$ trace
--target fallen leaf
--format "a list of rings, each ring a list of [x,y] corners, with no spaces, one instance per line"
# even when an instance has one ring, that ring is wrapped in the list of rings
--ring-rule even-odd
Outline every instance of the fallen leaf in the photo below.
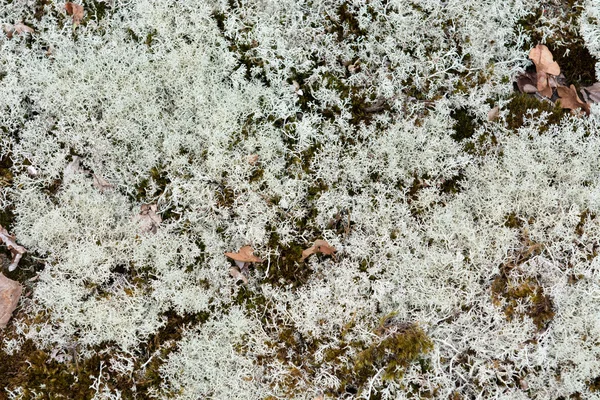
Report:
[[[491,122],[492,121],[496,120],[499,116],[499,107],[497,106],[490,109],[490,111],[488,113],[487,120]]]
[[[548,81],[549,81],[550,75],[556,76],[560,74],[560,68],[557,62],[554,61],[552,54],[546,46],[541,44],[539,44],[534,48],[530,50],[529,57],[535,65],[536,69],[536,86],[540,94],[548,98],[552,97],[553,90]]]
[[[518,90],[522,93],[533,93],[537,92],[537,74],[534,72],[526,72],[521,74],[516,77],[516,83]]]
[[[149,232],[155,234],[157,231],[159,226],[162,221],[161,217],[157,213],[157,204],[142,204],[140,212],[138,218],[141,222],[141,227],[143,232]]]
[[[65,9],[67,13],[67,14],[72,16],[74,25],[79,25],[84,16],[84,10],[83,6],[80,5],[72,2],[66,2],[65,5]]]
[[[13,26],[14,33],[20,34],[25,33],[33,33],[34,31],[34,29],[26,25],[21,22],[19,22]]]
[[[9,271],[14,271],[17,267],[19,262],[26,250],[23,246],[18,245],[15,240],[17,238],[13,235],[10,235],[7,230],[0,225],[0,240],[6,245],[12,256],[11,264],[7,267]]]
[[[582,88],[581,92],[584,98],[584,101],[589,102],[596,103],[600,103],[600,82],[596,82],[591,86]]]
[[[101,176],[96,174],[93,174],[93,185],[102,193],[113,188],[113,185],[111,184],[107,181]]]
[[[18,23],[14,25],[6,24],[3,25],[3,29],[6,34],[6,35],[10,40],[12,38],[14,34],[33,33],[34,31],[32,28],[26,25],[21,22]]]
[[[529,84],[525,84],[523,87],[523,92],[526,93],[531,94],[536,93],[538,92],[538,88],[536,86]]]
[[[225,256],[234,260],[239,267],[242,268],[244,267],[245,263],[259,262],[259,263],[264,261],[253,254],[254,251],[251,246],[242,246],[237,253],[229,252],[225,252]]]
[[[319,240],[321,239],[315,241],[313,245],[309,248],[302,251],[302,255],[301,260],[302,261],[311,255],[315,253],[319,253],[327,255],[330,255],[335,258],[335,254],[336,250],[333,246],[329,245],[325,240]]]
[[[18,302],[22,292],[22,286],[17,282],[6,277],[0,272],[0,329],[2,329],[6,326],[18,304]]]
[[[541,72],[553,75],[560,75],[560,68],[557,62],[553,61],[553,55],[545,45],[539,44],[532,49],[529,54],[529,58],[532,60],[536,67],[536,71],[538,74]]]
[[[575,110],[579,108],[583,109],[589,116],[590,112],[590,106],[579,98],[577,91],[574,85],[571,85],[569,88],[562,86],[557,87],[558,94],[560,98],[558,99],[560,102],[562,108],[570,109]]]
[[[248,284],[248,279],[245,274],[244,274],[236,267],[231,267],[229,270],[230,276],[231,276],[237,281],[241,280],[246,284]]]

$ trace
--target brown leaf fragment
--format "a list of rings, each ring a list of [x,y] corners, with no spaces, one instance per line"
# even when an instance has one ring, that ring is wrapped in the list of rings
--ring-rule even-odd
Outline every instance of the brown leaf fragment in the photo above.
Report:
[[[10,39],[12,38],[14,34],[23,34],[27,33],[29,34],[34,33],[34,29],[26,25],[21,22],[20,22],[14,25],[6,24],[4,24],[3,29],[5,32],[8,38]]]
[[[313,246],[302,251],[301,261],[304,261],[306,258],[315,253],[320,253],[326,255],[330,255],[335,258],[336,249],[324,240],[319,239],[314,242]]]
[[[498,119],[499,115],[499,108],[500,107],[496,106],[489,110],[487,117],[487,120],[491,122],[497,119]]]
[[[530,94],[537,93],[538,91],[537,87],[531,84],[524,84],[522,92]]]
[[[545,45],[539,44],[537,46],[530,50],[529,57],[534,63],[538,74],[541,72],[557,76],[560,74],[560,68],[558,63],[553,60],[553,56],[549,49]]]
[[[236,267],[231,267],[229,270],[230,276],[232,276],[236,281],[236,282],[240,280],[242,281],[246,284],[248,284],[248,279],[245,274],[244,274]]]
[[[560,98],[559,99],[562,108],[574,110],[580,108],[585,111],[588,116],[590,113],[590,106],[579,98],[577,91],[574,85],[571,85],[569,88],[562,86],[557,87],[558,94]]]
[[[233,259],[240,268],[244,268],[243,267],[245,263],[259,262],[259,263],[264,261],[253,254],[254,251],[251,246],[244,246],[236,253],[230,252],[226,252],[225,255],[227,257]]]
[[[84,16],[84,10],[83,6],[80,5],[72,2],[66,2],[65,5],[65,9],[68,15],[72,16],[74,25],[79,25]]]
[[[518,90],[522,93],[533,93],[537,92],[537,74],[534,72],[526,72],[521,74],[516,77],[516,82]]]
[[[17,238],[13,235],[10,235],[7,230],[0,225],[0,239],[6,246],[11,253],[12,257],[11,263],[8,267],[8,271],[14,271],[17,267],[19,262],[26,250],[23,246],[18,245],[15,240]]]
[[[17,282],[6,277],[0,272],[0,329],[2,329],[6,326],[18,304],[18,302],[22,292],[22,286]]]
[[[102,193],[113,188],[113,185],[111,184],[101,176],[96,174],[93,174],[93,186],[95,187]]]
[[[142,204],[140,212],[138,218],[141,222],[141,227],[143,232],[149,232],[155,234],[157,231],[159,226],[162,221],[161,217],[157,213],[157,204]]]
[[[600,103],[600,82],[596,82],[591,86],[582,88],[581,92],[586,102],[596,103]]]
[[[30,33],[30,34],[34,32],[34,29],[26,25],[21,22],[19,22],[13,26],[14,32],[18,34],[26,33]]]

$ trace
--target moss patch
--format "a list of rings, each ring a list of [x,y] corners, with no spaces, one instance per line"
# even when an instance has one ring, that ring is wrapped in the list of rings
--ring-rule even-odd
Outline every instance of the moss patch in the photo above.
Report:
[[[543,332],[555,316],[552,298],[546,294],[537,277],[531,277],[523,276],[522,265],[535,256],[541,254],[544,248],[543,244],[534,242],[529,239],[525,227],[522,231],[522,247],[512,255],[511,260],[499,266],[499,272],[491,282],[490,290],[493,304],[502,308],[507,320],[522,319],[527,316],[533,320],[538,332]],[[511,225],[521,226],[523,219],[511,214],[507,217],[506,224]]]
[[[544,112],[548,113],[547,124],[540,126],[539,131],[542,133],[547,131],[549,125],[553,125],[559,124],[563,117],[568,114],[567,110],[561,108],[559,104],[539,100],[535,97],[524,93],[513,93],[507,106],[509,112],[506,118],[507,125],[511,129],[516,130],[523,126],[525,116],[539,117]]]

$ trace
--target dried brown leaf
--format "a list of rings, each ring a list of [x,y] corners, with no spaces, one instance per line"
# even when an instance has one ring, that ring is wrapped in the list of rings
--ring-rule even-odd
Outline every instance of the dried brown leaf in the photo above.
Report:
[[[82,20],[84,16],[84,10],[83,6],[80,5],[72,2],[66,2],[65,5],[65,9],[68,15],[72,16],[74,25],[79,25],[79,24]]]
[[[487,120],[491,122],[492,121],[496,120],[499,116],[499,107],[497,106],[490,109],[490,111],[488,113]]]
[[[17,244],[15,240],[17,238],[13,235],[10,235],[7,230],[0,225],[0,239],[6,246],[11,253],[12,257],[11,263],[8,267],[8,271],[14,271],[17,267],[20,260],[23,254],[27,251],[24,247]]]
[[[230,276],[231,276],[237,281],[241,280],[246,284],[248,284],[248,278],[236,267],[231,267],[229,270]]]
[[[320,253],[326,255],[330,255],[335,258],[336,249],[324,240],[319,239],[314,242],[313,246],[302,251],[301,261],[305,260],[306,258],[315,253]]]
[[[11,39],[12,38],[14,34],[33,33],[34,31],[32,28],[26,25],[21,22],[18,23],[14,25],[9,24],[5,24],[3,25],[3,29],[9,39]]]
[[[557,87],[558,94],[560,98],[559,100],[562,108],[574,110],[580,108],[586,112],[589,116],[590,110],[590,106],[579,98],[577,91],[574,85],[571,85],[569,88],[562,86]]]
[[[22,286],[17,282],[6,277],[0,272],[0,329],[2,329],[6,326],[18,304],[18,302],[22,292]]]
[[[538,74],[541,72],[553,75],[560,75],[560,68],[557,62],[553,61],[553,56],[549,49],[545,45],[539,44],[532,49],[529,54],[529,58],[532,60],[536,67],[536,71]]]
[[[250,262],[263,262],[263,260],[253,255],[254,251],[251,246],[244,246],[236,253],[230,252],[226,252],[224,255],[232,259],[243,263]]]
[[[516,77],[516,82],[518,90],[522,93],[533,93],[537,92],[537,74],[534,72],[526,72],[521,74]],[[534,90],[533,92],[530,90]]]
[[[599,103],[600,103],[600,82],[596,82],[591,86],[582,88],[582,93],[586,102]]]

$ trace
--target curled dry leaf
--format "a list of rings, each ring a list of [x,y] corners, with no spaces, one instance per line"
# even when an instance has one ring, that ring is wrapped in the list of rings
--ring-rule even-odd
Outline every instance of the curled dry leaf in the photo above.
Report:
[[[20,22],[20,23],[15,24],[13,27],[15,33],[19,34],[26,33],[30,33],[30,34],[34,32],[34,29]]]
[[[229,271],[231,276],[237,280],[241,280],[248,284],[247,276],[249,272],[248,266],[249,268],[250,263],[259,262],[257,263],[263,262],[263,260],[253,255],[254,251],[251,246],[244,246],[236,253],[230,252],[226,252],[225,256],[231,259],[233,259],[237,266],[238,267],[232,267]]]
[[[253,254],[254,251],[251,246],[244,246],[236,253],[230,252],[226,252],[225,255],[227,257],[233,259],[240,268],[244,268],[244,265],[247,263],[259,262],[259,263],[264,261]]]
[[[11,253],[12,257],[11,263],[8,267],[8,271],[14,271],[17,267],[19,262],[26,250],[23,246],[18,245],[15,240],[16,236],[10,235],[6,229],[0,225],[0,239],[7,247]]]
[[[6,277],[0,272],[0,329],[5,328],[13,313],[16,308],[22,292],[22,286],[17,282]]]
[[[315,253],[319,253],[327,255],[330,255],[335,258],[336,249],[324,240],[319,239],[315,241],[313,245],[309,248],[302,251],[301,261],[305,260],[306,258]]]
[[[65,5],[65,9],[68,15],[72,16],[74,25],[79,25],[84,16],[84,10],[83,6],[80,5],[72,2],[66,2]]]
[[[143,232],[149,232],[155,234],[157,231],[159,226],[162,221],[161,217],[157,213],[157,204],[142,204],[140,212],[138,218],[141,222],[141,227]]]
[[[499,107],[497,106],[490,109],[490,111],[488,113],[487,120],[491,122],[495,120],[499,117]]]
[[[248,284],[248,279],[244,273],[240,272],[240,270],[236,267],[231,267],[229,270],[230,276],[232,276],[236,281],[236,282],[240,280],[244,282],[246,284]]]
[[[551,97],[553,90],[549,83],[550,75],[556,76],[560,74],[560,68],[557,62],[554,61],[552,54],[546,46],[541,44],[539,44],[531,50],[529,54],[529,57],[535,65],[536,69],[536,86],[540,94],[546,97]]]
[[[582,88],[582,90],[581,91],[585,101],[588,102],[596,103],[600,103],[600,82],[596,82],[591,86]]]
[[[539,44],[529,52],[529,57],[535,65],[537,73],[543,72],[544,73],[554,75],[556,76],[560,74],[560,68],[557,62],[553,61],[553,56],[549,49],[545,45]]]
[[[518,90],[522,93],[533,93],[537,92],[537,86],[536,88],[537,80],[537,74],[534,72],[526,72],[521,74],[516,77],[516,83]]]
[[[577,91],[574,85],[570,85],[569,88],[561,86],[557,87],[558,94],[560,98],[559,100],[562,108],[574,110],[580,108],[585,111],[589,116],[590,112],[590,106],[579,98]]]

